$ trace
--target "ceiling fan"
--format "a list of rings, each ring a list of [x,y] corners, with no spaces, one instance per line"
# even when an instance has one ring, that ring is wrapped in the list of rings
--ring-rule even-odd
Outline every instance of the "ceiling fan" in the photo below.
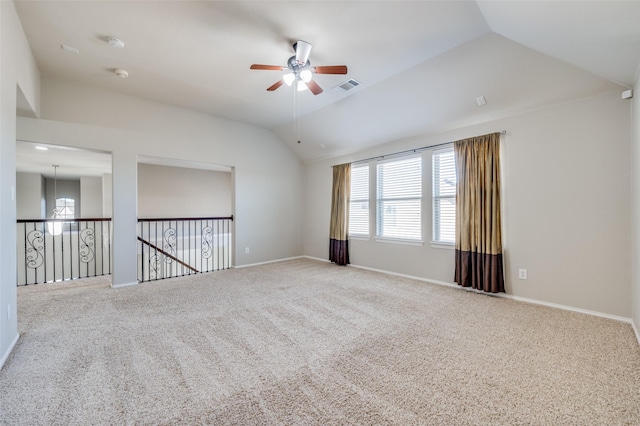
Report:
[[[267,91],[274,91],[284,84],[291,85],[295,83],[297,91],[301,91],[308,88],[315,96],[323,92],[322,88],[312,79],[313,73],[320,74],[347,74],[347,65],[317,66],[312,67],[308,58],[312,47],[310,43],[300,40],[293,44],[295,55],[289,58],[286,66],[282,66],[255,64],[251,65],[250,69],[255,70],[271,70],[284,72],[282,79],[278,81],[268,88]]]

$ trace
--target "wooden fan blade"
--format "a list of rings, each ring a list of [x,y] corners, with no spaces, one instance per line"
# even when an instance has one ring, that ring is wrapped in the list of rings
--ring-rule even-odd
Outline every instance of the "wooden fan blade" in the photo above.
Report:
[[[307,86],[311,92],[315,95],[317,95],[323,92],[323,90],[314,80],[310,80],[310,81],[306,83]]]
[[[268,88],[267,87],[267,91],[274,91],[284,84],[284,81],[282,80],[280,80],[278,81]]]
[[[250,69],[255,70],[268,70],[281,71],[286,67],[271,65],[254,64],[250,66]]]
[[[312,69],[318,74],[347,74],[347,66],[345,65],[335,65],[331,66],[317,66]]]

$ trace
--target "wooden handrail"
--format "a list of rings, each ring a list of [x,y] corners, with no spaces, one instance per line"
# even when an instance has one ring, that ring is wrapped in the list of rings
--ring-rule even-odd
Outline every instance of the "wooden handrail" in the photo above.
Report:
[[[33,223],[56,222],[102,222],[109,222],[113,220],[110,218],[88,218],[60,219],[47,218],[45,219],[17,219],[16,223],[29,223],[33,222]]]
[[[183,221],[206,220],[229,220],[233,221],[233,215],[226,217],[197,217],[175,218],[138,218],[138,222],[162,221]]]
[[[148,241],[144,240],[143,238],[138,236],[138,240],[159,252],[173,260],[189,269],[194,272],[199,273],[199,271],[191,266],[182,261],[176,257],[165,251],[153,244]]]

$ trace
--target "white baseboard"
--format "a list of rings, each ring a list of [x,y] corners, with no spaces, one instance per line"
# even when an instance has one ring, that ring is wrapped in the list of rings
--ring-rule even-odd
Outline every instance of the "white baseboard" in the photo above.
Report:
[[[328,263],[330,263],[331,262],[327,259],[319,258],[311,256],[305,255],[300,257],[304,258],[317,261]]]
[[[387,274],[390,275],[402,277],[435,284],[449,287],[458,288],[462,288],[454,283],[452,283],[436,280],[415,276],[383,270],[374,268],[367,267],[363,266],[350,264],[348,266],[360,269]]]
[[[1,370],[6,361],[13,350],[19,339],[20,335],[18,332],[10,345],[0,361],[0,368]]]
[[[303,258],[305,256],[293,256],[295,257],[284,258],[267,261],[243,265],[236,265],[232,267],[235,269],[237,269],[250,267],[268,264],[275,263]]]
[[[501,297],[527,303],[535,304],[589,315],[600,317],[626,323],[631,324],[640,345],[640,333],[637,326],[630,318],[569,306],[528,298],[513,295],[504,293],[487,293],[478,291],[478,293],[491,296]],[[353,264],[349,264],[348,266],[360,269],[392,275],[416,280],[468,291],[477,291],[472,289],[462,287],[455,283],[436,280],[373,268]],[[329,260],[306,255],[295,257],[248,265],[243,265],[238,267],[246,267],[269,263],[273,263],[288,260],[302,258],[328,263]]]
[[[527,303],[536,304],[559,309],[595,316],[631,324],[633,324],[631,318],[614,315],[586,309],[579,308],[548,302],[542,301],[535,299],[526,298],[509,294],[499,293],[497,296]]]
[[[640,336],[636,327],[631,318],[623,317],[605,313],[553,303],[513,295],[504,293],[487,293],[479,291],[477,292],[479,293],[491,296],[501,297],[527,303],[536,304],[554,308],[601,317],[627,323],[632,324],[639,342],[640,344]],[[378,269],[355,265],[348,265],[356,268],[363,269],[416,280],[459,289],[467,291],[476,291],[462,287],[455,283],[446,282],[398,273]]]
[[[138,281],[134,281],[134,282],[123,283],[115,284],[111,283],[111,288],[115,288],[113,289],[127,287],[137,285],[140,283]]]

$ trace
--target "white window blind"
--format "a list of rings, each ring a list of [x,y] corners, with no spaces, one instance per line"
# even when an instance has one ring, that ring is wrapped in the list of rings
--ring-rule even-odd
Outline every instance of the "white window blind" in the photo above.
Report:
[[[433,210],[433,242],[438,243],[451,244],[455,243],[456,192],[456,174],[454,152],[452,147],[435,151],[432,153],[433,186],[433,198],[432,202]]]
[[[352,165],[351,170],[351,187],[349,211],[349,235],[362,236],[369,236],[369,163],[358,165]]]
[[[421,156],[404,157],[377,163],[377,236],[383,238],[414,240],[421,240],[421,212],[422,178]]]

